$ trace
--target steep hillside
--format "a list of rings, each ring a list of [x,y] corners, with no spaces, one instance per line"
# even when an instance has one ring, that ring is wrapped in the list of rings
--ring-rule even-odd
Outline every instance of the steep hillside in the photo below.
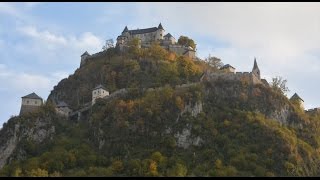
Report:
[[[10,119],[0,132],[0,162],[1,168],[0,175],[5,176],[320,176],[319,136],[320,118],[319,114],[307,115],[283,95],[264,85],[252,85],[244,81],[199,81],[204,71],[210,69],[204,62],[195,61],[169,53],[157,45],[153,45],[149,50],[130,49],[128,53],[121,54],[114,49],[110,49],[103,55],[92,60],[55,86],[48,99],[48,103],[37,112]],[[98,99],[96,103],[80,121],[65,118],[56,114],[51,102],[66,101],[74,110],[91,101],[91,90],[98,84],[104,84],[111,93],[125,87],[128,93],[121,97],[110,99]]]
[[[125,54],[118,52],[114,49],[110,49],[101,56],[92,59],[83,67],[76,70],[74,74],[63,80],[56,86],[49,96],[48,99],[55,102],[63,100],[70,105],[73,109],[78,108],[83,104],[91,101],[91,90],[99,84],[104,84],[111,93],[122,88],[139,88],[160,87],[167,84],[174,85],[198,81],[202,73],[204,62],[195,62],[183,56],[177,57],[174,53],[169,53],[157,45],[155,45],[147,50],[137,50],[138,52],[131,50],[130,53],[125,53]]]

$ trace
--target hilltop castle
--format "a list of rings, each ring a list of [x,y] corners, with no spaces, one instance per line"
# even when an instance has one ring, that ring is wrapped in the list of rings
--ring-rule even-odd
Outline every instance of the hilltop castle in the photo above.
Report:
[[[128,42],[134,38],[138,38],[140,41],[140,47],[144,48],[149,47],[150,47],[153,42],[159,42],[160,46],[169,51],[175,52],[179,55],[183,55],[188,57],[194,59],[196,58],[195,54],[196,50],[189,46],[189,47],[177,44],[176,39],[169,33],[168,32],[165,36],[165,31],[161,23],[157,26],[159,27],[154,27],[143,29],[129,30],[126,26],[122,32],[117,38],[116,48],[117,47],[121,48],[120,49],[120,50],[124,50],[128,46]]]
[[[189,46],[182,45],[177,43],[175,38],[169,33],[168,32],[165,36],[165,31],[161,23],[157,26],[159,27],[154,27],[143,29],[129,30],[126,25],[125,27],[121,34],[117,37],[116,48],[120,48],[120,51],[125,51],[129,46],[129,42],[134,38],[138,38],[139,40],[139,47],[142,48],[147,48],[151,46],[153,42],[158,42],[161,47],[169,51],[174,52],[179,55],[182,55],[188,57],[192,59],[196,59],[196,50]],[[86,50],[81,56],[81,60],[80,67],[84,66],[88,61],[89,59],[103,55],[103,51],[95,54],[90,55]]]

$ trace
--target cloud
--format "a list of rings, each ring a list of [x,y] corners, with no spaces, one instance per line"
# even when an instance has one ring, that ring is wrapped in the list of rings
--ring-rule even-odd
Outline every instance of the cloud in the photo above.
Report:
[[[200,34],[229,43],[231,47],[241,48],[245,49],[248,48],[261,51],[274,57],[294,57],[312,50],[318,50],[320,47],[319,43],[320,35],[318,32],[320,28],[320,8],[319,4],[311,3],[223,3],[217,2],[215,3],[144,3],[136,5],[139,12],[136,16],[136,21],[142,18],[148,21],[154,21],[155,17],[159,20],[165,20],[170,19],[168,24],[181,32],[191,31],[195,34]],[[183,12],[191,12],[193,13],[181,13]],[[162,13],[165,8],[166,12]]]
[[[78,36],[78,37],[74,35],[59,35],[55,33],[51,32],[47,30],[39,30],[37,27],[33,26],[25,26],[17,28],[20,33],[36,41],[34,45],[38,45],[40,43],[45,45],[50,49],[62,49],[79,50],[83,51],[88,50],[94,51],[96,52],[102,48],[103,44],[103,40],[97,36],[90,32],[85,32]]]
[[[40,4],[42,3],[40,2],[24,2],[25,6],[30,9],[31,9],[39,5]]]
[[[52,73],[52,77],[58,81],[62,80],[63,79],[68,77],[69,75],[67,72],[59,71],[57,72]]]
[[[0,5],[0,13],[6,14],[17,17],[22,17],[22,15],[14,5],[13,3],[9,3],[1,2]]]
[[[29,2],[19,3],[5,2],[1,2],[0,5],[0,14],[4,14],[7,15],[12,16],[21,20],[26,20],[31,18],[28,13],[28,11],[30,11],[39,4],[41,3],[37,2]]]
[[[103,45],[104,41],[90,32],[85,32],[78,38],[70,38],[71,41],[70,44],[79,49],[86,49],[96,52],[99,50],[101,50]]]
[[[0,47],[1,49],[4,45],[4,40],[0,39]]]
[[[47,75],[30,73],[26,72],[19,72],[15,70],[11,69],[9,69],[6,65],[2,64],[0,64],[0,82],[3,86],[2,90],[20,92],[28,92],[39,91],[44,93],[42,94],[47,94],[53,87],[55,85],[61,80],[67,77],[68,77],[68,73],[63,71],[57,71]]]
[[[40,89],[40,90],[44,89],[46,90],[50,88],[51,88],[52,84],[50,78],[40,75],[22,72],[17,72],[8,68],[8,67],[2,64],[0,64],[0,82],[3,86],[5,89],[18,91],[23,90],[31,91],[36,89]]]
[[[42,41],[46,43],[53,43],[59,45],[65,45],[67,44],[67,40],[62,36],[56,35],[46,30],[47,31],[40,31],[35,28],[37,27],[31,26],[24,26],[26,27],[18,28],[18,32],[19,31],[23,34],[36,39],[40,41]]]
[[[15,89],[27,89],[31,90],[38,89],[47,89],[51,87],[50,79],[49,79],[46,77],[40,75],[32,74],[23,73],[19,74],[16,74],[9,78],[13,80],[10,82],[14,88]]]

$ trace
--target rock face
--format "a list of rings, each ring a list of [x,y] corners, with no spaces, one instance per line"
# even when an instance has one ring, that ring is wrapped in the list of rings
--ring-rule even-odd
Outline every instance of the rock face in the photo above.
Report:
[[[235,108],[247,111],[259,112],[260,113],[271,119],[273,119],[284,125],[293,125],[299,121],[295,121],[295,112],[293,107],[288,99],[283,95],[278,94],[273,91],[270,87],[259,85],[249,85],[245,82],[237,81],[220,81],[211,81],[207,82],[206,87],[205,98],[218,106],[227,106],[230,108]]]
[[[18,151],[19,143],[24,139],[28,140],[37,144],[41,143],[50,138],[52,138],[52,136],[55,132],[55,126],[52,125],[50,117],[41,118],[39,117],[34,120],[30,119],[24,119],[20,117],[16,117],[9,120],[7,124],[1,129],[0,134],[1,139],[0,140],[0,168],[2,168],[10,159],[14,152],[18,152],[17,157],[21,157],[20,153],[24,153],[24,149]]]
[[[187,127],[184,128],[181,133],[178,132],[174,134],[175,139],[176,138],[178,147],[187,148],[191,145],[199,146],[202,141],[204,141],[199,137],[192,137],[191,130],[190,130],[191,128],[187,126]],[[187,112],[188,112],[192,115],[191,116],[195,117],[200,113],[204,110],[203,109],[202,103],[203,102],[199,101],[193,104],[189,102],[185,107],[183,111],[182,111],[180,115],[182,115]],[[169,132],[171,132],[170,128],[166,130]]]
[[[288,119],[290,116],[290,115],[292,112],[289,106],[287,105],[284,106],[277,110],[272,112],[272,113],[269,114],[269,118],[271,119],[275,119],[280,123],[284,125],[288,125]]]
[[[193,106],[191,103],[187,104],[181,114],[185,113],[186,112],[190,112],[193,117],[196,117],[201,111],[202,113],[203,108],[202,103],[203,102],[200,101],[196,102]]]
[[[182,133],[178,133],[174,135],[177,140],[177,146],[180,147],[184,148],[185,149],[189,147],[190,145],[199,146],[203,140],[199,137],[192,137],[190,129],[184,128],[186,129],[183,129]]]
[[[9,137],[5,143],[1,143],[0,150],[1,151],[0,158],[0,168],[1,168],[5,165],[7,160],[15,149],[18,143],[18,134],[17,136],[19,129],[19,124],[16,124],[13,129],[11,129],[7,132],[10,137]]]

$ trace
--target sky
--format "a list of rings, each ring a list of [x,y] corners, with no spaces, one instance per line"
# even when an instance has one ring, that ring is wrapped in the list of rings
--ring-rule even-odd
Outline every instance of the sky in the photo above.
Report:
[[[143,2],[135,3],[123,2],[117,3],[104,2],[86,3],[48,2],[10,3],[0,2],[0,127],[12,116],[19,114],[22,96],[35,92],[45,100],[58,82],[72,74],[80,66],[80,55],[87,50],[91,54],[100,52],[106,40],[111,38],[115,41],[126,25],[130,29],[155,27],[161,22],[166,32],[172,34],[177,40],[181,34],[191,38],[197,43],[197,56],[203,59],[210,55],[220,58],[224,64],[231,64],[239,72],[244,71],[248,72],[252,70],[254,57],[256,57],[262,78],[266,78],[269,83],[273,77],[280,76],[287,80],[287,85],[290,91],[286,94],[289,98],[296,92],[304,101],[306,109],[320,107],[320,95],[319,91],[320,71],[320,3],[284,2],[267,2],[229,3],[225,2],[197,3]]]

